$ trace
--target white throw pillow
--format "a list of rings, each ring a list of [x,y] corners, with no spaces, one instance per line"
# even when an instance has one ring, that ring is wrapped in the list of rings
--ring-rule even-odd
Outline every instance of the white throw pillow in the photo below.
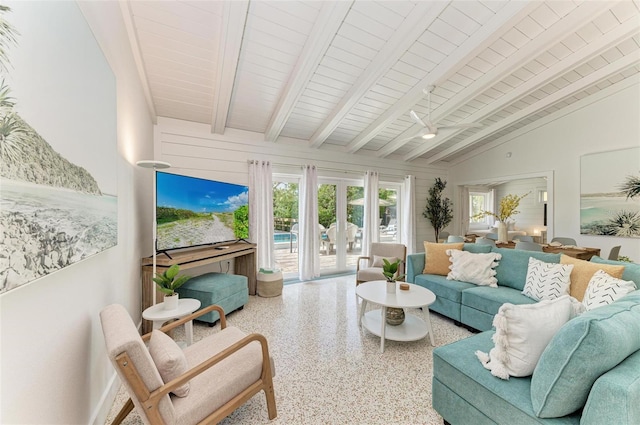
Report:
[[[386,257],[374,255],[374,261],[373,259],[372,267],[378,267],[382,268],[384,264],[383,259],[387,259],[390,263],[394,263],[399,259],[396,257]]]
[[[451,264],[449,267],[450,271],[447,276],[447,280],[457,280],[476,284],[482,286],[486,286],[497,287],[496,271],[494,269],[498,264],[498,262],[501,258],[501,254],[495,253],[474,253],[453,249],[445,251],[450,257]]]
[[[569,293],[570,287],[570,276],[573,269],[573,265],[543,262],[532,257],[529,257],[528,268],[524,288],[522,292],[525,296],[539,301],[545,299],[554,299]]]
[[[602,270],[598,270],[593,275],[588,284],[582,303],[587,311],[602,306],[610,304],[636,289],[636,284],[632,281],[627,281],[613,277]]]
[[[485,368],[489,369],[494,376],[503,379],[508,380],[510,376],[518,377],[531,376],[542,353],[557,331],[570,319],[571,311],[571,303],[568,295],[551,300],[544,300],[534,304],[515,305],[508,303],[503,304],[494,318],[493,324],[496,329],[493,339],[495,346],[488,354],[477,350],[476,355]]]
[[[185,373],[188,369],[186,358],[183,352],[173,339],[161,331],[153,329],[149,345],[150,354],[165,384]],[[172,391],[176,396],[185,397],[188,395],[190,387],[188,382]]]

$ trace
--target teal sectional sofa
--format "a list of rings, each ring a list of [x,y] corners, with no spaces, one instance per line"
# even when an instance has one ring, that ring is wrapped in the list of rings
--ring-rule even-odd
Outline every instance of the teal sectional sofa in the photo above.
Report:
[[[446,277],[421,274],[424,267],[424,254],[409,255],[407,262],[407,281],[426,287],[436,293],[437,299],[429,308],[462,323],[484,332],[434,350],[432,400],[433,408],[451,425],[463,424],[569,424],[592,425],[610,424],[623,425],[640,424],[640,290],[635,291],[609,305],[586,312],[566,323],[557,333],[545,349],[532,376],[502,380],[492,375],[475,356],[476,351],[489,352],[493,347],[491,321],[503,301],[518,304],[536,302],[519,293],[524,285],[529,255],[546,262],[560,262],[555,255],[478,246],[466,244],[463,249],[475,252],[499,252],[503,255],[500,265],[496,268],[499,288],[478,287],[464,282],[447,281]],[[594,256],[591,262],[626,266],[622,278],[634,281],[640,289],[640,265],[606,260]]]
[[[502,304],[506,303],[519,304],[526,304],[536,302],[521,293],[524,287],[528,266],[529,257],[533,257],[544,262],[555,263],[560,263],[560,254],[554,254],[510,249],[506,248],[494,248],[488,245],[464,244],[463,250],[475,253],[484,253],[495,252],[500,253],[502,257],[496,269],[496,277],[498,281],[498,288],[477,285],[470,283],[446,279],[446,276],[427,274],[422,273],[425,267],[425,253],[412,254],[407,256],[406,281],[422,286],[432,291],[436,296],[436,300],[429,308],[434,311],[472,328],[483,331],[491,329],[493,318]]]

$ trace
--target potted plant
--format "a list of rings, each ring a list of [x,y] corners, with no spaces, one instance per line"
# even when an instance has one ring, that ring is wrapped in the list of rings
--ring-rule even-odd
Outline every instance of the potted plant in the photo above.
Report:
[[[158,289],[164,294],[164,309],[169,310],[176,309],[178,306],[179,295],[175,291],[190,279],[191,276],[184,275],[178,276],[179,270],[179,265],[176,264],[171,266],[161,274],[157,273],[153,280],[157,285]]]
[[[383,274],[387,280],[387,292],[392,294],[396,292],[396,280],[400,280],[404,278],[405,274],[399,274],[398,270],[401,260],[397,260],[392,263],[384,257],[383,262]],[[386,321],[389,325],[396,326],[402,324],[405,319],[404,308],[386,307]]]
[[[520,213],[517,209],[521,200],[531,192],[528,192],[521,196],[510,194],[503,197],[500,201],[499,213],[496,213],[489,211],[482,211],[471,218],[477,219],[489,216],[493,216],[499,221],[498,228],[498,242],[504,243],[508,243],[508,238],[507,221],[512,217]]]
[[[446,186],[447,182],[439,178],[435,178],[435,183],[429,190],[429,196],[427,199],[427,204],[423,212],[423,216],[429,220],[435,232],[435,241],[438,242],[440,231],[450,224],[453,218],[452,203],[449,198],[442,198],[442,193]]]

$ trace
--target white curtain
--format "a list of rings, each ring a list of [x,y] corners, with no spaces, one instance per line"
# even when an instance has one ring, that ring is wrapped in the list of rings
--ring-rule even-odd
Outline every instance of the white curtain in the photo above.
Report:
[[[302,167],[302,177],[299,192],[299,253],[298,257],[299,269],[299,276],[300,280],[310,280],[320,275],[320,260],[319,256],[320,244],[320,238],[318,220],[318,198],[317,194],[318,186],[317,171],[315,166],[307,165]]]
[[[379,194],[378,187],[379,177],[377,172],[373,171],[366,171],[364,179],[364,208],[363,223],[364,227],[363,232],[363,255],[368,257],[371,243],[378,242],[379,234],[379,226],[380,222],[379,217]]]
[[[415,249],[415,236],[416,228],[415,205],[415,177],[411,175],[406,175],[404,181],[402,199],[402,222],[401,239],[407,249],[407,254],[413,254]]]
[[[469,201],[470,203],[469,194],[469,188],[465,186],[461,188],[460,199],[459,205],[461,206],[460,211],[461,216],[460,218],[461,234],[465,235],[469,233],[470,212],[470,208]]]
[[[257,244],[257,267],[271,269],[275,266],[275,261],[273,238],[273,198],[272,175],[271,165],[269,161],[249,160],[249,194],[250,240]]]

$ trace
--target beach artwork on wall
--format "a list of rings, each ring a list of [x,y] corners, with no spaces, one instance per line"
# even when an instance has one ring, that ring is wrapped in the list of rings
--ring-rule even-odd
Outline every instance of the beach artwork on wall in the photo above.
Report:
[[[640,237],[640,147],[583,155],[581,159],[580,233],[587,235],[599,235],[621,237]]]
[[[117,205],[116,88],[114,76],[76,2],[36,2],[5,1],[0,7],[0,149],[0,295],[85,259],[117,244]]]

